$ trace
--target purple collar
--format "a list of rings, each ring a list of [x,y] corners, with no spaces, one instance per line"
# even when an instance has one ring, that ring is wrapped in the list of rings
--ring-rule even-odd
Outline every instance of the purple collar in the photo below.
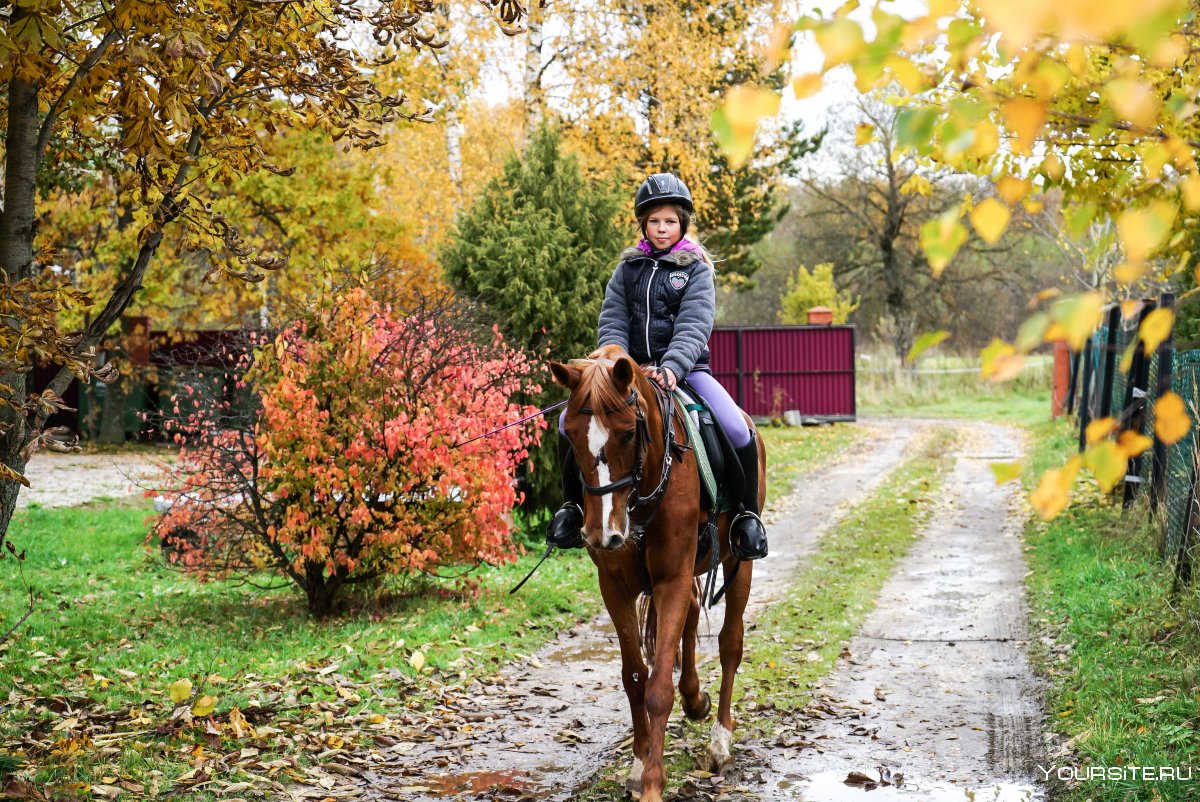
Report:
[[[670,248],[666,250],[658,250],[653,248],[650,244],[647,239],[643,238],[636,247],[648,256],[661,255],[678,251],[702,251],[702,248],[696,243],[686,239],[682,238]]]

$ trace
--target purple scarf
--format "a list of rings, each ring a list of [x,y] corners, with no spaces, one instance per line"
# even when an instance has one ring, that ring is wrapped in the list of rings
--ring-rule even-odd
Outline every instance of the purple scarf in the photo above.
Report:
[[[693,251],[702,252],[703,249],[696,243],[686,239],[682,238],[665,253],[671,253],[678,251]],[[663,251],[656,251],[650,244],[647,239],[643,238],[636,247],[648,256],[652,256],[656,253],[664,253]]]

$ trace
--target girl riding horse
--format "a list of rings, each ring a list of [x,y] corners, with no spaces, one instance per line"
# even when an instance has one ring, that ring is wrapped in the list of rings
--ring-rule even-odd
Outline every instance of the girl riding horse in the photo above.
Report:
[[[708,404],[734,448],[744,476],[743,496],[731,530],[732,552],[738,560],[757,560],[767,555],[768,547],[758,499],[758,443],[738,406],[710,373],[708,343],[715,315],[714,266],[705,249],[685,237],[695,210],[690,192],[682,180],[670,173],[652,175],[640,185],[635,198],[635,214],[643,237],[636,246],[625,250],[607,286],[599,320],[598,346],[618,345],[638,362],[646,374],[670,391],[681,376]],[[559,423],[563,491],[566,501],[553,518],[548,529],[548,542],[560,548],[582,547],[580,532],[584,522],[579,468],[562,428],[565,412]]]

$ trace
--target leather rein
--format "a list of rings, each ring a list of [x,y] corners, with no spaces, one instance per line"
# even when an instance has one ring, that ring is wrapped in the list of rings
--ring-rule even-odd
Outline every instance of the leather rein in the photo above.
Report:
[[[636,387],[632,387],[625,404],[634,408],[636,417],[635,436],[636,460],[632,471],[623,478],[601,486],[592,486],[581,478],[584,489],[588,494],[599,496],[608,495],[627,487],[633,488],[627,497],[626,510],[632,536],[640,541],[657,513],[668,488],[673,461],[676,454],[682,455],[685,449],[677,443],[675,435],[673,401],[670,392],[652,383],[653,388],[664,430],[664,453],[658,485],[649,493],[642,496],[641,489],[646,457],[650,442],[650,435],[646,416]],[[650,508],[649,515],[639,522],[634,520],[634,512],[645,507]],[[590,407],[581,407],[579,413],[589,415],[596,414]]]

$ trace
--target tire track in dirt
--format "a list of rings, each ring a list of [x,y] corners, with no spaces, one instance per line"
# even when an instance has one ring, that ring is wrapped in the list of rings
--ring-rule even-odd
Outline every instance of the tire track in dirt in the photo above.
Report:
[[[826,802],[861,798],[864,789],[843,784],[851,770],[875,777],[879,768],[904,774],[904,786],[874,790],[870,799],[966,800],[975,798],[1011,802],[1042,799],[1044,792],[1034,778],[1042,749],[1041,685],[1028,666],[1023,579],[1026,570],[1019,537],[1024,519],[1016,485],[995,486],[988,462],[1017,460],[1022,451],[1022,436],[1012,428],[983,424],[961,424],[957,459],[940,492],[933,520],[881,590],[875,608],[830,675],[816,688],[812,703],[775,743],[801,744],[801,748],[760,747],[739,780],[757,799]]]
[[[612,765],[618,748],[631,732],[627,702],[619,680],[619,659],[615,633],[605,613],[592,621],[559,635],[534,655],[518,659],[494,676],[478,680],[458,693],[448,691],[438,702],[446,707],[448,727],[419,742],[405,742],[392,748],[400,753],[359,773],[355,789],[312,791],[347,798],[441,799],[451,796],[472,797],[486,792],[549,800],[569,799]],[[902,461],[931,427],[929,422],[889,421],[867,425],[868,436],[850,449],[833,465],[824,465],[803,476],[792,494],[768,509],[772,554],[756,565],[748,617],[788,589],[801,559],[813,552],[822,535],[845,515],[846,510],[869,495]],[[712,609],[710,623],[701,622],[701,641],[697,656],[701,665],[715,658],[723,605]],[[523,592],[537,592],[536,576]],[[297,789],[296,799],[309,796]]]

